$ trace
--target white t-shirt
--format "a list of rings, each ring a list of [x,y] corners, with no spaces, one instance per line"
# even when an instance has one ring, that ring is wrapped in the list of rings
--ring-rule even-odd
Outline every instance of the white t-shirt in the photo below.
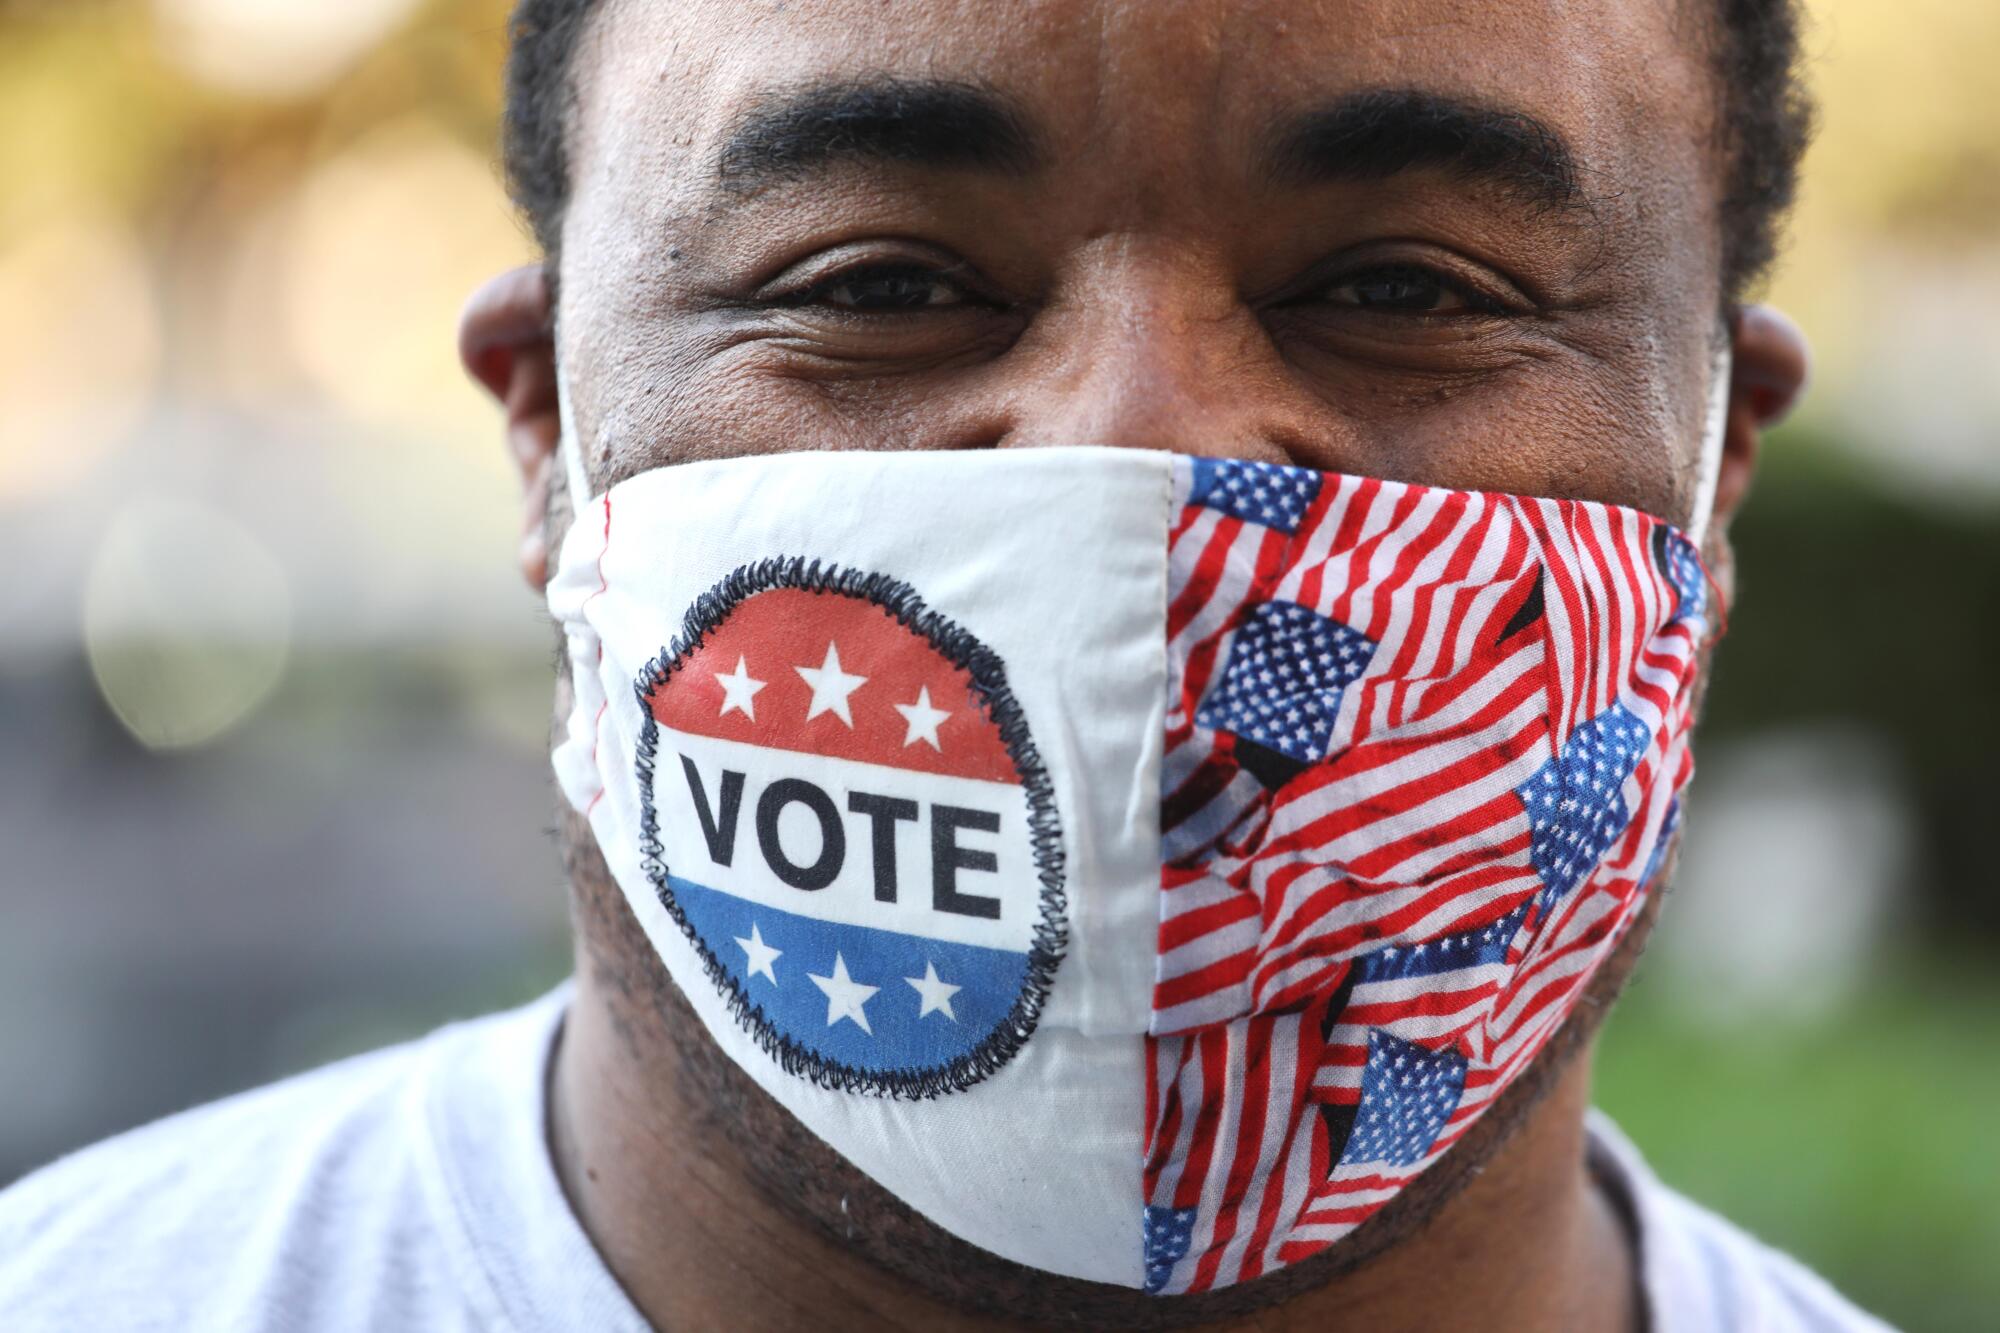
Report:
[[[67,1157],[0,1193],[0,1328],[12,1333],[149,1330],[281,1330],[314,1333],[354,1330],[634,1330],[648,1329],[586,1237],[562,1193],[545,1144],[545,1072],[569,994],[566,986],[535,1003],[165,1119]],[[1884,1330],[1805,1269],[1661,1185],[1608,1120],[1592,1118],[1592,1152],[1601,1175],[1627,1196],[1638,1234],[1653,1333],[1840,1333]]]

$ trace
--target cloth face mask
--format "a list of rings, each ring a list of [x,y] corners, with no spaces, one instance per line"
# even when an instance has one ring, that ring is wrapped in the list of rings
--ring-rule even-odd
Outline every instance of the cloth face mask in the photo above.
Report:
[[[826,1143],[940,1226],[1003,1257],[1059,1274],[1169,1293],[1224,1287],[1307,1257],[1353,1230],[1441,1157],[1542,1049],[1635,916],[1675,825],[1706,592],[1694,544],[1658,519],[1624,507],[1407,485],[1266,464],[1112,447],[994,451],[796,453],[662,467],[581,505],[548,597],[566,633],[576,704],[554,765],[653,945],[717,1044]]]

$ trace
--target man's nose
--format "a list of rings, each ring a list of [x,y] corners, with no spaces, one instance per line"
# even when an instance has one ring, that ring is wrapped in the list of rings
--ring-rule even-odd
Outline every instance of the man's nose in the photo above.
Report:
[[[1018,381],[1010,398],[1003,447],[1085,444],[1143,448],[1288,462],[1284,441],[1299,429],[1295,384],[1254,312],[1223,282],[1180,265],[1114,265],[1078,283],[1043,310],[1020,352],[1033,369]]]

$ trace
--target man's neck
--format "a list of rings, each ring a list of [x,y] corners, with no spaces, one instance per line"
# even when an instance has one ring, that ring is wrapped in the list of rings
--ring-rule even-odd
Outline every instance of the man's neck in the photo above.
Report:
[[[715,1106],[683,1072],[672,1043],[634,1032],[630,1009],[638,998],[594,985],[586,966],[564,1030],[550,1081],[552,1151],[563,1186],[587,1233],[641,1312],[657,1327],[974,1330],[1026,1326],[947,1305],[863,1257],[758,1184],[783,1171],[783,1163],[752,1161]],[[1583,1120],[1589,1081],[1587,1057],[1579,1055],[1484,1168],[1421,1229],[1361,1268],[1250,1317],[1212,1327],[1276,1330],[1365,1326],[1377,1333],[1464,1327],[1628,1330],[1638,1325],[1631,1247],[1613,1207],[1593,1184],[1585,1165]]]

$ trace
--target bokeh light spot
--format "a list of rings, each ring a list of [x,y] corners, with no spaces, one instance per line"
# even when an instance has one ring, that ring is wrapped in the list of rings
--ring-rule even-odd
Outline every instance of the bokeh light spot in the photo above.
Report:
[[[203,506],[181,501],[151,499],[132,502],[113,518],[97,548],[84,593],[83,643],[94,678],[108,707],[141,743],[151,749],[184,749],[213,742],[249,717],[275,690],[289,653],[292,624],[290,590],[285,572],[260,539],[232,519]]]
[[[485,279],[528,258],[528,246],[487,161],[425,120],[409,119],[378,128],[311,175],[294,200],[285,244],[281,318],[295,362],[319,395],[358,422],[392,426],[465,448],[462,455],[498,471],[504,467],[503,452],[495,448],[491,413],[468,389],[456,358],[455,321],[466,296]]]
[[[127,229],[102,220],[75,218],[44,228],[0,249],[0,421],[0,503],[24,501],[58,492],[81,477],[103,452],[138,426],[156,391],[160,368],[159,317],[144,254]]]
[[[153,0],[162,49],[192,76],[231,91],[264,96],[297,96],[317,92],[377,44],[415,8],[416,0],[344,0],[330,4],[289,3],[284,0]]]

